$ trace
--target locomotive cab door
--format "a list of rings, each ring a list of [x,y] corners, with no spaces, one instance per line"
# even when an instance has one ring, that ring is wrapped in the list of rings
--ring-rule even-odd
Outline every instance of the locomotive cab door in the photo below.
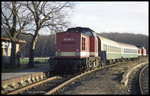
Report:
[[[97,36],[98,40],[98,56],[102,55],[101,54],[101,41],[99,36]]]

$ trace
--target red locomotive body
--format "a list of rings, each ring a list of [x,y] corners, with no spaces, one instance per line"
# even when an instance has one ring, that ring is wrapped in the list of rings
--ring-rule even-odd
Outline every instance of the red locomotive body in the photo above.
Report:
[[[97,36],[95,32],[88,28],[83,28],[78,27],[74,28],[70,28],[65,32],[57,33],[56,36],[56,57],[50,62],[53,62],[54,66],[54,70],[59,72],[64,72],[65,69],[65,72],[70,72],[70,70],[80,71],[83,70],[90,68],[93,68],[99,65],[97,65],[100,59],[100,57],[98,57],[98,40]],[[94,65],[91,63],[95,62],[95,64]]]
[[[146,56],[146,49],[143,47],[139,47],[138,50],[138,56]]]
[[[143,46],[142,49],[142,56],[146,56],[146,50]]]
[[[91,38],[90,36],[90,57],[98,57],[98,41],[97,37],[92,36]]]
[[[142,56],[142,49],[140,48],[138,48],[138,56]]]
[[[73,29],[73,28],[65,32],[59,33],[56,35],[56,58],[81,58],[94,57],[98,57],[98,41],[97,37],[92,31],[92,30],[90,31],[86,31],[88,30],[90,30],[86,28],[82,30],[80,30],[80,27],[78,31],[77,29],[79,28]]]
[[[90,52],[89,48],[90,50],[89,46],[90,48],[89,41],[89,37],[81,33],[73,32],[61,32],[63,33],[58,33],[56,36],[56,58],[84,58],[89,57],[89,50]]]

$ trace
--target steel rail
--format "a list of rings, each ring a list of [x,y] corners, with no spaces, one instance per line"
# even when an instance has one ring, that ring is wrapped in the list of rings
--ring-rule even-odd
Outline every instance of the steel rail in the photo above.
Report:
[[[12,95],[17,94],[24,91],[29,89],[35,86],[37,86],[43,83],[53,80],[58,78],[58,76],[54,76],[54,77],[49,78],[45,80],[40,81],[33,84],[19,89],[11,92],[6,95]]]
[[[144,66],[140,72],[139,77],[139,83],[140,91],[142,95],[144,94],[144,90],[142,84],[142,79],[141,81],[144,70],[149,66],[147,65],[145,66]]]
[[[101,68],[96,68],[93,70],[85,72],[81,74],[70,79],[65,82],[64,82],[51,90],[48,92],[43,95],[50,95],[59,90],[66,85],[75,80],[81,77],[90,73],[92,73],[99,70],[105,68],[103,67],[99,67]],[[109,67],[121,64],[119,63],[115,64],[105,66],[106,68]]]

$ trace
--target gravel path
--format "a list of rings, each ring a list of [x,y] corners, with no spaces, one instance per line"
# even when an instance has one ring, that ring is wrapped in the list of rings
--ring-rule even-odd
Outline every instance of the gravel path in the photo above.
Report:
[[[125,94],[140,94],[138,88],[137,81],[136,77],[137,79],[138,74],[132,76],[132,79],[130,79],[130,83],[126,86],[121,85],[120,81],[121,81],[123,73],[136,64],[138,63],[134,61],[129,61],[131,62],[126,62],[121,64],[114,67],[106,68],[106,72],[104,72],[104,69],[91,74],[87,76],[85,76],[73,82],[67,87],[61,90],[57,94],[75,94],[82,94],[86,95],[91,94],[120,94],[118,95]],[[136,84],[136,86],[135,86],[131,84]]]
[[[41,66],[37,68],[32,68],[21,70],[15,72],[7,73],[1,73],[2,76],[0,77],[2,77],[1,80],[4,80],[16,77],[24,75],[31,74],[37,72],[44,72],[49,70],[49,65],[47,64],[48,65]]]

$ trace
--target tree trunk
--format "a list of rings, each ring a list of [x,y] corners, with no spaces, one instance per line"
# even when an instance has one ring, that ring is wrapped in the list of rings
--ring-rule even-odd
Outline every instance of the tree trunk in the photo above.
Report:
[[[38,37],[38,35],[35,35],[32,40],[30,44],[29,51],[29,58],[28,67],[35,67],[34,64],[34,55],[35,45],[37,41]]]
[[[41,57],[43,57],[44,49],[46,48],[43,47],[42,49],[42,53]]]
[[[17,58],[16,53],[16,42],[15,41],[11,41],[12,46],[11,51],[10,64],[11,69],[12,68],[16,68],[17,67],[17,63],[16,60],[17,59],[16,56]]]
[[[17,51],[17,59],[18,63],[17,61],[17,67],[20,67],[20,49],[18,53]]]
[[[33,53],[34,55],[33,43],[32,45],[33,41],[32,43],[31,41],[30,45],[29,49],[30,47],[29,52],[29,58],[28,67],[34,67],[34,62]]]

